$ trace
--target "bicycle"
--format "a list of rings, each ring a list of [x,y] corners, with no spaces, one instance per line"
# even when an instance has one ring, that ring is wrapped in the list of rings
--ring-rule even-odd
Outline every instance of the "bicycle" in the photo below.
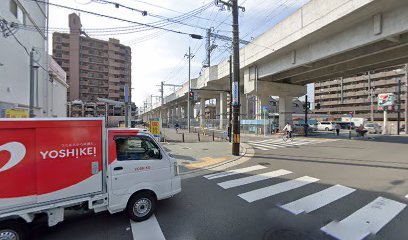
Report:
[[[289,137],[289,133],[287,130],[285,134],[283,134],[283,141],[285,142],[289,141],[287,140],[293,141],[294,137],[293,138],[293,132],[291,137]]]

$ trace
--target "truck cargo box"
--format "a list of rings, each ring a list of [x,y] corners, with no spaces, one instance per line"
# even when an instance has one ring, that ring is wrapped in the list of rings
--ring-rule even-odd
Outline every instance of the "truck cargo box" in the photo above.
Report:
[[[103,191],[103,146],[103,140],[104,124],[103,119],[77,119],[73,120],[63,119],[36,119],[0,120],[0,212],[8,209],[34,205],[97,193]]]

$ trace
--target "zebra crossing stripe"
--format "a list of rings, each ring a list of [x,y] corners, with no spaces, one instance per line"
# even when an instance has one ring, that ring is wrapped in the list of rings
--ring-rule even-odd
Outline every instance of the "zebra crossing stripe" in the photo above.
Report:
[[[275,195],[284,192],[301,187],[314,182],[319,181],[319,179],[307,176],[304,176],[299,178],[291,180],[270,186],[263,188],[240,194],[238,196],[250,203],[255,201]]]
[[[214,179],[237,174],[244,173],[248,172],[262,169],[266,168],[265,166],[257,165],[249,167],[246,168],[236,169],[233,170],[220,172],[212,174],[207,175],[203,176],[208,179]]]
[[[269,149],[261,147],[253,147],[256,149],[265,150],[269,150]]]
[[[257,147],[260,147],[270,149],[275,149],[277,148],[269,145],[263,144],[250,144]]]
[[[284,209],[296,215],[297,215],[303,212],[309,213],[327,205],[337,200],[350,194],[356,190],[354,189],[340,185],[337,185],[330,187],[321,191],[307,196],[292,202],[285,204],[280,207]]]
[[[380,231],[383,227],[401,212],[407,205],[396,201],[381,197],[378,197],[373,201],[355,212],[351,215],[339,222],[334,221],[321,228],[322,231],[331,236],[341,240],[360,240],[366,237],[370,234],[375,234]]]
[[[245,177],[233,180],[218,183],[218,185],[225,189],[227,189],[252,183],[272,178],[292,173],[293,172],[285,170],[283,169],[265,173],[263,173],[252,176]]]
[[[260,143],[269,142],[280,141],[283,139],[268,139],[266,140],[261,140],[251,141],[247,141],[247,143]]]

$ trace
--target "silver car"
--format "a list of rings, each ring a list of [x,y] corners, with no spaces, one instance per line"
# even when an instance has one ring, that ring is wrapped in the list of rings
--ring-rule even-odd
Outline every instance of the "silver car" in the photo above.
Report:
[[[381,133],[382,131],[382,129],[380,125],[376,123],[368,123],[364,125],[364,127],[369,133],[374,134]]]

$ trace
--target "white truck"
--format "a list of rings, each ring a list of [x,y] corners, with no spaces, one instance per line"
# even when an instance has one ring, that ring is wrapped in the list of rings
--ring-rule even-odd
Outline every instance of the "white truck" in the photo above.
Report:
[[[181,191],[181,182],[176,159],[172,158],[154,138],[149,132],[142,131],[135,129],[105,129],[104,120],[99,118],[88,118],[84,119],[28,119],[0,120],[0,239],[4,240],[28,238],[27,224],[35,221],[39,215],[48,216],[48,225],[53,226],[64,220],[64,211],[68,209],[88,210],[96,212],[107,211],[114,213],[125,210],[130,218],[135,221],[143,221],[150,217],[155,210],[157,200],[168,198]]]

